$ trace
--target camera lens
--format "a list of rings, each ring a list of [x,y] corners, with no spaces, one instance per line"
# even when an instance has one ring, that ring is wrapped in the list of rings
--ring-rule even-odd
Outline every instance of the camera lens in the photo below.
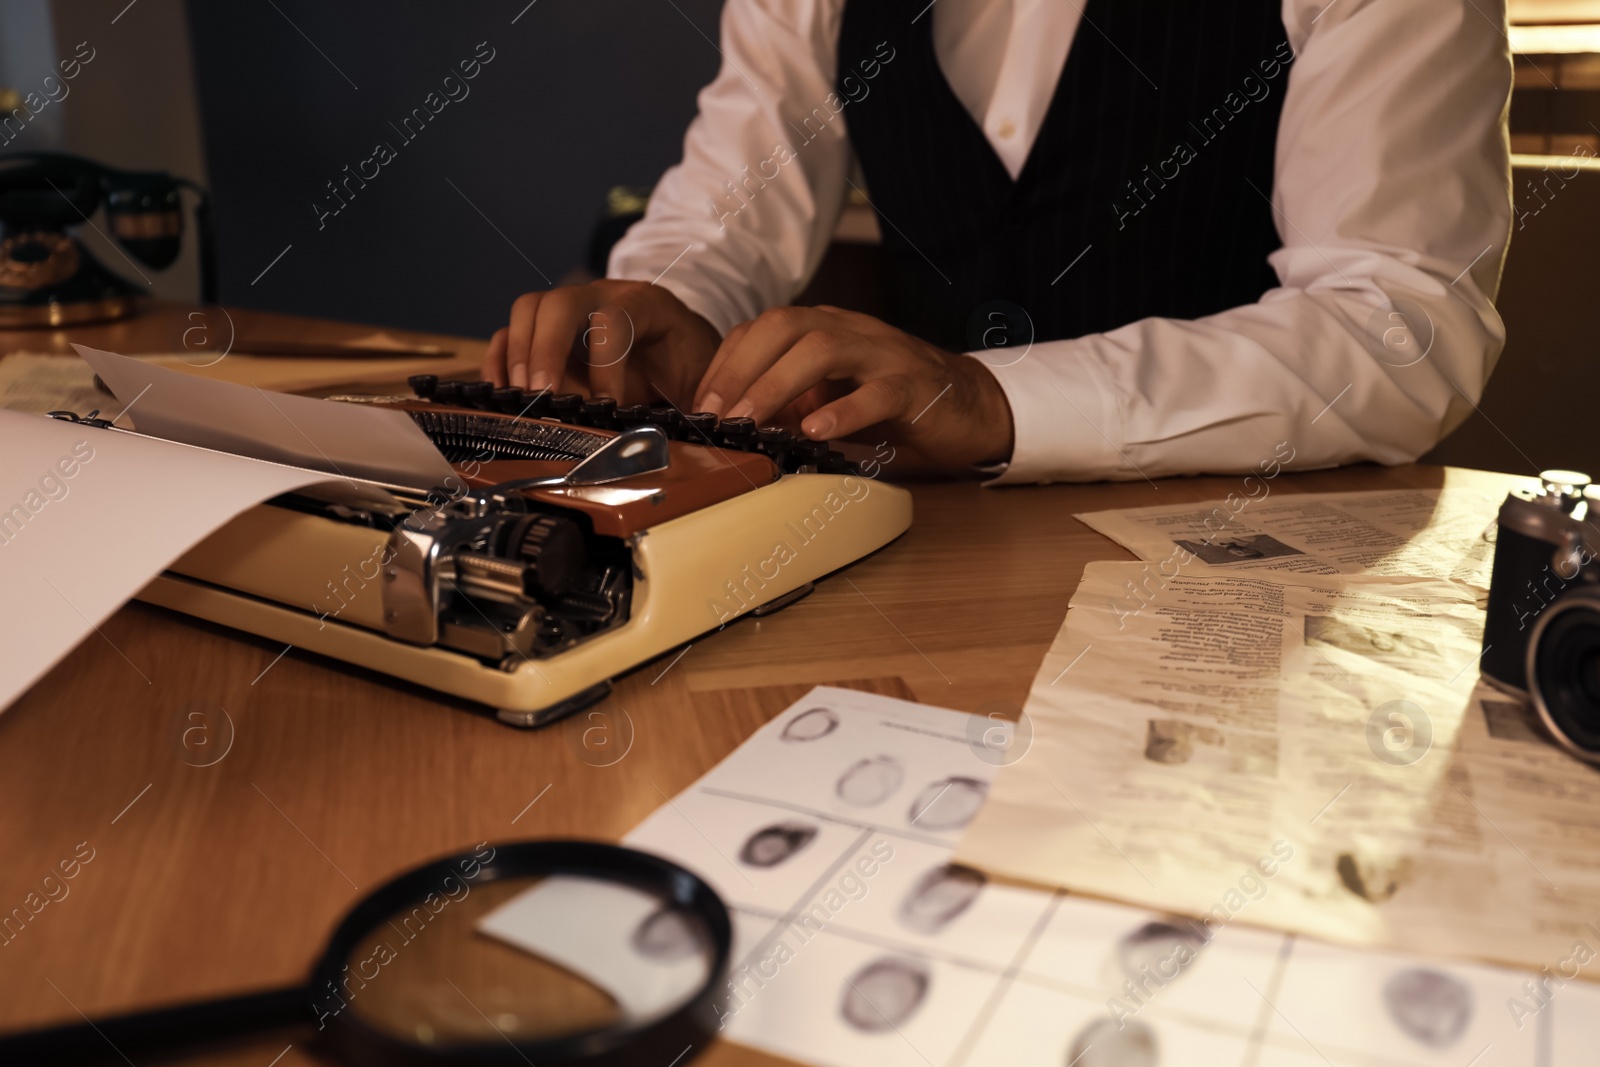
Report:
[[[1569,752],[1588,762],[1600,764],[1600,588],[1592,586],[1575,589],[1560,597],[1546,609],[1529,640],[1528,673],[1535,708],[1554,737]]]

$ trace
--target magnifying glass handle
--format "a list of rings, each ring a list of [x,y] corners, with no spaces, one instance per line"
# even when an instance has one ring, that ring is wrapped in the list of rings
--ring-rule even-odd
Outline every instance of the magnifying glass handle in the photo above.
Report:
[[[166,1054],[197,1046],[238,1039],[255,1033],[315,1022],[311,996],[304,987],[294,987],[177,1006],[36,1030],[0,1035],[0,1063],[46,1063],[66,1065],[137,1062],[140,1054]]]

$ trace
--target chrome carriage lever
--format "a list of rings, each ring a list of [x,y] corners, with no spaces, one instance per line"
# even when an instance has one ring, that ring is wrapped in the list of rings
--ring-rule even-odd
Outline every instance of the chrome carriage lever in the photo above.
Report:
[[[601,485],[665,469],[669,463],[668,438],[658,426],[644,425],[627,429],[577,463],[564,474],[548,477],[515,480],[496,484],[482,489],[471,498],[480,515],[509,493],[538,488],[558,488]]]

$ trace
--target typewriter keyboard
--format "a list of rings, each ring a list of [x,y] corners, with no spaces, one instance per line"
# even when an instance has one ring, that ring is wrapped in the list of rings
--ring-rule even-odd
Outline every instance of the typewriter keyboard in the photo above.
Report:
[[[434,407],[411,412],[414,419],[453,463],[491,451],[496,458],[579,460],[604,443],[605,435],[586,433],[587,429],[620,430],[642,425],[656,425],[672,440],[723,450],[761,452],[771,457],[785,473],[810,472],[837,474],[856,473],[854,465],[825,442],[812,441],[777,426],[760,427],[750,418],[719,419],[709,412],[686,413],[671,404],[621,405],[614,399],[495,386],[489,382],[440,381],[435,375],[417,375],[407,379],[415,395]]]

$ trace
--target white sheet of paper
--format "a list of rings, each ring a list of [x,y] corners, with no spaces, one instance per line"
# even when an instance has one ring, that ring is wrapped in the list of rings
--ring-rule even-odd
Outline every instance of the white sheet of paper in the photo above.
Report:
[[[995,774],[972,716],[845,689],[819,687],[764,726],[723,762],[660,808],[625,839],[627,844],[678,861],[710,882],[734,912],[735,944],[723,1012],[724,1036],[797,1061],[836,1067],[1150,1067],[1174,1065],[1434,1063],[1454,1055],[1464,1067],[1488,1040],[1494,1045],[1474,1066],[1534,1067],[1536,1025],[1511,1026],[1504,1001],[1527,976],[1516,972],[1331,948],[1236,923],[1209,930],[1183,919],[1105,901],[999,882],[951,865],[957,826],[923,827],[922,810],[958,823],[971,812],[946,793],[930,808],[922,798],[930,784],[965,779],[985,789]],[[1448,981],[1443,1009],[1426,1005],[1407,1020],[1424,1041],[1392,1022],[1383,986],[1393,975],[1428,968],[1471,989],[1476,1020],[1454,1029],[1462,1007]],[[1319,1033],[1313,1046],[1280,1022],[1264,999],[1280,989],[1325,988],[1327,997],[1295,1008]],[[631,979],[601,971],[627,962],[615,953],[598,953],[585,972],[604,987]],[[497,931],[539,952],[548,951],[537,929],[503,921]],[[1563,1033],[1585,1026],[1559,998],[1551,1010]],[[990,737],[990,759],[1007,739]]]
[[[453,477],[452,468],[424,432],[405,413],[380,406],[331,402],[210,380],[104,351],[73,345],[117,397],[139,431],[175,441],[345,476],[393,483],[425,491],[444,484]]]
[[[612,882],[578,877],[552,877],[501,906],[478,923],[479,930],[558,963],[586,977],[609,992],[632,1020],[649,1019],[683,1001],[703,984],[709,967],[702,952],[657,957],[641,952],[636,946],[636,933],[663,908],[661,900],[650,893]]]
[[[164,567],[205,536],[253,504],[299,487],[331,481],[326,474],[8,410],[0,410],[0,582],[5,608],[0,617],[0,706],[7,706]],[[151,684],[145,665],[128,661],[129,685]],[[106,655],[123,655],[107,644]]]

